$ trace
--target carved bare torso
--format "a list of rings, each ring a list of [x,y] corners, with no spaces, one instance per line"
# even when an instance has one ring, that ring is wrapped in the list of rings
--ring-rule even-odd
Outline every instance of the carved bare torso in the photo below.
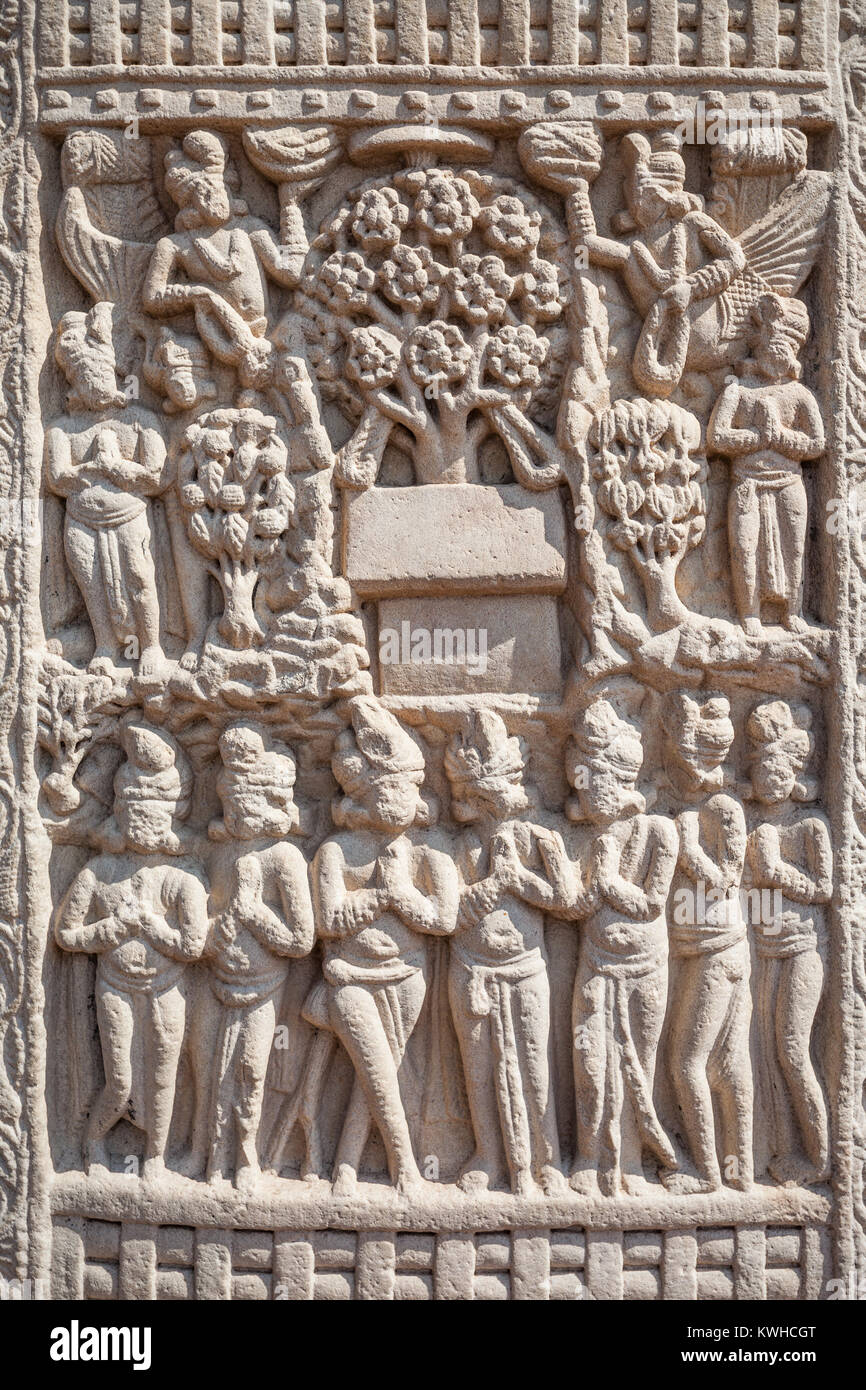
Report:
[[[760,890],[770,889],[773,894],[769,907],[762,896],[760,907],[760,930],[756,931],[756,943],[759,954],[785,956],[817,945],[819,932],[823,925],[823,905],[831,900],[832,884],[830,839],[824,818],[814,816],[803,816],[786,824],[766,822],[757,828],[750,837],[748,857],[753,883]]]
[[[267,302],[267,292],[265,278],[248,233],[242,226],[215,228],[202,233],[184,232],[176,233],[169,239],[173,244],[176,267],[184,271],[191,284],[202,283],[216,287],[223,298],[249,322],[265,314]]]
[[[525,901],[503,875],[498,865],[497,835],[486,845],[475,832],[471,832],[459,855],[467,889],[462,896],[458,944],[461,951],[482,962],[492,964],[503,963],[542,947],[544,912]],[[499,833],[511,834],[530,867],[543,871],[532,827],[520,822],[507,822]],[[476,895],[471,890],[475,885],[480,890]]]
[[[659,294],[702,267],[714,252],[717,256],[722,249],[721,239],[726,234],[704,214],[692,213],[674,222],[665,216],[632,242],[629,257],[624,266],[624,279],[636,306],[645,315]]]
[[[823,427],[812,392],[797,382],[781,383],[750,377],[742,381],[730,384],[721,398],[709,431],[710,445],[736,457],[736,471],[762,473],[778,470],[799,473],[799,460],[815,457],[824,448]]]
[[[386,841],[374,832],[362,830],[342,834],[327,842],[318,853],[316,875],[320,906],[320,927],[326,939],[326,975],[328,961],[336,958],[363,969],[380,969],[385,976],[399,963],[411,968],[422,968],[427,955],[417,933],[440,929],[435,880],[444,869],[444,856],[421,845],[414,845],[407,834]],[[424,895],[432,890],[430,900]]]
[[[312,916],[306,887],[307,871],[303,856],[296,846],[280,842],[261,849],[249,844],[232,842],[218,850],[210,866],[210,898],[213,921],[211,947],[214,975],[227,986],[275,988],[285,976],[288,956],[302,955],[311,948],[313,936]]]
[[[165,472],[166,450],[156,418],[145,412],[128,411],[123,415],[108,410],[98,419],[83,426],[82,417],[62,417],[46,432],[45,453],[47,481],[53,492],[65,497],[75,497],[79,507],[85,506],[95,519],[111,520],[132,492],[138,497],[155,496],[168,482]],[[97,456],[97,443],[108,432],[117,440],[117,456],[110,461]]]
[[[675,848],[670,823],[660,816],[634,815],[628,821],[618,823],[605,835],[596,840],[587,852],[592,861],[590,872],[590,894],[595,890],[601,901],[585,922],[586,943],[599,964],[630,966],[636,969],[642,964],[650,968],[666,950],[665,901],[673,869]]]
[[[105,983],[122,990],[161,992],[179,980],[184,964],[200,955],[204,945],[203,919],[199,914],[204,898],[203,882],[191,862],[180,860],[165,864],[126,855],[100,855],[78,878],[63,909],[57,937],[66,948],[98,952],[99,972]]]

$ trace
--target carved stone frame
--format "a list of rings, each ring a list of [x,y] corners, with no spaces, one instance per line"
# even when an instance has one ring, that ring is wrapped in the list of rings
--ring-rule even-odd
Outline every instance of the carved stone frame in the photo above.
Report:
[[[689,1299],[714,1286],[701,1272],[729,1268],[736,1298],[766,1298],[777,1266],[797,1271],[799,1298],[826,1297],[827,1279],[866,1278],[866,1028],[866,897],[866,723],[859,677],[866,641],[866,554],[849,498],[866,486],[866,314],[862,302],[866,248],[866,7],[846,5],[838,38],[836,4],[804,3],[804,69],[778,67],[777,39],[757,25],[755,67],[672,66],[671,6],[650,0],[657,23],[647,66],[621,66],[625,3],[616,0],[600,33],[599,64],[572,67],[577,41],[554,0],[553,64],[528,64],[529,27],[505,39],[499,67],[437,67],[409,36],[403,65],[375,66],[359,37],[358,66],[327,66],[319,6],[298,3],[307,21],[300,67],[277,66],[268,26],[248,22],[244,63],[221,67],[212,4],[194,0],[191,61],[172,69],[159,5],[142,0],[142,67],[122,63],[120,23],[109,0],[91,8],[101,27],[93,34],[91,65],[70,64],[64,4],[24,0],[0,19],[0,64],[5,98],[0,116],[0,185],[5,191],[0,270],[8,291],[0,320],[0,363],[5,401],[0,426],[0,486],[9,526],[0,529],[0,665],[0,1273],[61,1298],[82,1297],[86,1263],[117,1264],[117,1297],[154,1298],[162,1241],[147,1203],[92,1204],[77,1181],[52,1175],[46,1132],[42,964],[48,928],[47,847],[37,813],[34,762],[41,549],[31,516],[38,515],[41,463],[39,380],[47,345],[40,259],[53,256],[52,211],[39,187],[44,152],[71,127],[138,125],[144,134],[215,121],[230,129],[285,123],[461,122],[497,133],[546,118],[595,120],[604,133],[666,124],[674,97],[686,104],[720,88],[730,97],[776,92],[784,119],[825,137],[835,189],[825,254],[825,312],[818,326],[828,437],[820,499],[844,499],[839,528],[826,538],[825,612],[833,615],[826,780],[836,862],[828,1005],[841,1018],[832,1108],[833,1199],[780,1192],[770,1211],[761,1195],[742,1199],[733,1226],[728,1206],[703,1199],[698,1227],[694,1199],[667,1199],[655,1209],[623,1199],[598,1224],[576,1196],[542,1202],[509,1200],[508,1211],[466,1205],[446,1220],[440,1204],[344,1203],[338,1213],[324,1202],[245,1203],[231,1212],[205,1189],[195,1202],[167,1200],[158,1225],[195,1228],[178,1266],[197,1298],[241,1297],[245,1272],[259,1267],[232,1231],[260,1232],[269,1252],[272,1296],[311,1297],[317,1269],[352,1268],[356,1297],[388,1298],[402,1269],[420,1269],[438,1298],[480,1297],[478,1277],[507,1277],[512,1298],[547,1297],[551,1276],[580,1274],[591,1296],[624,1293],[623,1271],[654,1269],[663,1297]],[[719,33],[707,18],[705,55],[718,57]],[[477,38],[455,48],[467,65],[476,61]],[[406,1264],[413,1234],[421,1237],[421,1263]],[[322,1253],[344,1243],[350,1265]],[[474,12],[471,0],[450,5],[456,17]],[[649,1238],[650,1256],[640,1256],[640,1231]],[[823,22],[831,37],[824,61]],[[511,1230],[505,1243],[488,1234]]]

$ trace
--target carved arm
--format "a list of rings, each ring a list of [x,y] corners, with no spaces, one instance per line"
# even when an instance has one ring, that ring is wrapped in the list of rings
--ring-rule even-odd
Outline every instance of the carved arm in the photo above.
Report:
[[[388,908],[388,895],[380,889],[347,890],[345,884],[345,863],[340,845],[332,841],[324,844],[317,853],[313,866],[313,907],[318,936],[336,938],[354,934],[380,917]]]
[[[714,406],[707,429],[707,440],[708,448],[729,456],[751,453],[760,448],[762,441],[761,433],[755,428],[738,428],[733,425],[740,398],[740,384],[735,380],[728,383]]]
[[[113,915],[86,924],[85,920],[99,885],[96,877],[89,868],[84,868],[76,877],[59,906],[55,917],[54,934],[57,943],[63,950],[92,953],[99,953],[113,948],[135,933],[135,928],[122,923]]]
[[[296,957],[308,954],[315,941],[315,928],[307,865],[301,853],[293,846],[282,844],[274,851],[277,862],[275,880],[282,907],[282,916],[259,898],[249,916],[244,918],[245,924],[260,943],[277,954]]]

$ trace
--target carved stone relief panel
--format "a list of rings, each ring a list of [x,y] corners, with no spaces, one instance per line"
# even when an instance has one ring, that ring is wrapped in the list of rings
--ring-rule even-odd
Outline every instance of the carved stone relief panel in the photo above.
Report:
[[[866,1267],[864,880],[866,869],[866,720],[863,691],[866,447],[866,10],[856,4],[639,0],[388,0],[42,4],[0,14],[0,428],[3,733],[0,739],[0,1264],[5,1277],[50,1278],[54,1298],[814,1298]]]

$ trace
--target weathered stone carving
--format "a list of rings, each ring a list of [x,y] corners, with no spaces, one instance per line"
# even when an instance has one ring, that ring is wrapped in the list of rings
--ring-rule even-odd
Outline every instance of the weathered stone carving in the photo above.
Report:
[[[819,175],[787,192],[760,222],[733,239],[701,206],[701,200],[684,190],[686,170],[677,133],[662,132],[654,148],[643,134],[626,135],[623,142],[626,210],[617,218],[617,231],[634,234],[628,243],[590,235],[586,245],[592,259],[621,273],[643,321],[631,366],[638,388],[650,394],[668,397],[688,371],[709,372],[732,360],[744,347],[749,309],[763,289],[793,294],[801,287],[814,262],[820,241],[827,190]]]
[[[762,822],[751,832],[748,851],[752,886],[761,892],[760,924],[756,932],[758,1010],[763,1029],[762,1059],[770,1074],[769,1091],[773,1102],[770,1171],[779,1182],[822,1181],[828,1173],[829,1142],[826,1103],[810,1055],[813,1022],[822,996],[825,942],[824,909],[832,894],[832,854],[827,824],[822,815],[796,816],[792,803],[812,800],[816,792],[800,775],[812,751],[811,714],[806,706],[793,707],[775,700],[756,707],[748,719],[747,734],[751,747],[751,794],[757,803]],[[773,894],[769,912],[763,912],[763,892],[768,888]],[[808,1161],[804,1163],[797,1155],[797,1130]]]
[[[106,1134],[126,1114],[146,1135],[142,1175],[145,1180],[163,1179],[187,1003],[186,964],[202,956],[207,938],[207,892],[200,869],[183,854],[184,842],[176,823],[189,812],[191,772],[175,741],[146,723],[126,722],[121,735],[126,761],[115,779],[115,814],[104,835],[105,850],[79,873],[58,909],[55,925],[56,942],[65,950],[97,953],[96,1006],[105,1076],[105,1087],[92,1108],[88,1126],[86,1160],[89,1170],[109,1167]]]
[[[254,591],[289,524],[293,495],[287,475],[288,450],[276,431],[276,421],[255,411],[230,412],[214,411],[200,418],[185,431],[179,452],[177,484],[186,528],[193,548],[211,564],[224,595],[224,610],[216,629],[227,645],[238,651],[258,646],[264,635],[254,612]],[[194,596],[203,602],[201,580],[194,587]]]
[[[388,179],[372,179],[353,192],[313,243],[313,261],[303,280],[306,333],[324,390],[360,420],[352,440],[341,452],[338,477],[347,487],[371,486],[392,431],[409,434],[414,477],[419,484],[479,482],[479,448],[490,434],[500,436],[518,476],[534,473],[535,461],[555,469],[556,445],[536,419],[547,411],[565,362],[563,330],[553,331],[568,298],[564,235],[547,208],[524,186],[475,172],[413,166]]]
[[[393,1182],[403,1191],[421,1183],[399,1089],[399,1070],[406,1044],[421,1011],[426,991],[426,963],[422,934],[452,934],[456,925],[457,889],[455,868],[444,854],[415,842],[410,830],[430,823],[430,808],[420,795],[425,760],[416,742],[393,717],[374,702],[359,696],[352,702],[351,725],[335,742],[333,772],[344,794],[334,806],[333,819],[343,832],[324,842],[313,865],[317,932],[325,943],[323,971],[327,989],[329,1022],[357,1070],[337,1150],[334,1179],[338,1191],[352,1191],[373,1120],[381,1130]]]
[[[676,1061],[672,1076],[696,1173],[679,1172],[666,1175],[666,1185],[673,1191],[702,1191],[720,1187],[723,1181],[745,1191],[753,1179],[753,1088],[749,1050],[750,995],[747,932],[739,895],[746,850],[746,822],[741,802],[724,790],[724,763],[735,737],[725,696],[694,696],[676,692],[666,700],[668,736],[666,770],[676,802],[683,807],[676,816],[679,845],[670,941],[680,965],[671,1021],[670,1050]],[[720,1111],[719,1140],[714,1115],[715,1097]]]
[[[579,969],[575,980],[572,1015],[578,1143],[572,1186],[581,1191],[614,1194],[621,1188],[638,1194],[644,1188],[641,1155],[646,1148],[665,1169],[676,1168],[676,1155],[654,1108],[653,1081],[667,998],[667,940],[665,906],[676,863],[676,830],[670,819],[645,813],[646,802],[636,786],[644,757],[639,732],[605,701],[598,701],[583,714],[568,752],[567,777],[576,790],[567,812],[574,821],[588,821],[593,830],[584,882],[578,884],[571,911],[584,919]]]
[[[210,1138],[208,1177],[233,1176],[238,1186],[252,1186],[260,1173],[257,1143],[267,1069],[276,1023],[275,996],[284,984],[289,958],[304,955],[312,948],[315,935],[306,861],[300,849],[283,838],[298,831],[298,815],[292,797],[296,766],[290,751],[267,746],[261,731],[251,723],[230,724],[219,740],[222,768],[216,781],[224,815],[209,825],[209,837],[220,846],[210,863],[211,932],[208,949],[212,1003],[199,998],[199,1007],[208,1017],[198,1019],[195,1036],[199,1074],[206,1080],[213,1066],[212,1088],[202,1087],[197,1139]],[[196,1177],[201,1166],[195,1153],[187,1171]]]
[[[654,632],[674,626],[685,617],[687,611],[676,593],[676,570],[687,551],[700,543],[705,531],[704,464],[693,456],[701,446],[701,423],[692,413],[666,401],[638,399],[619,402],[598,417],[589,436],[599,459],[593,471],[599,485],[595,495],[600,509],[614,520],[607,532],[615,547],[627,553],[641,576],[646,592],[649,625]]]
[[[716,404],[708,426],[708,446],[733,458],[732,483],[729,499],[729,537],[737,612],[747,631],[760,630],[762,602],[780,604],[783,624],[794,631],[800,630],[807,517],[807,501],[800,462],[817,457],[824,448],[824,425],[814,395],[795,379],[801,374],[797,355],[809,332],[809,314],[801,302],[765,294],[752,309],[754,362],[744,364],[742,379],[729,382]]]
[[[45,443],[45,481],[52,491],[66,500],[64,533],[65,555],[86,604],[96,643],[89,669],[110,675],[125,654],[138,661],[141,682],[152,682],[162,674],[164,661],[159,632],[159,611],[147,499],[166,488],[166,447],[158,418],[152,412],[127,404],[125,395],[117,389],[109,304],[99,303],[88,314],[66,313],[58,326],[54,356],[72,386],[67,403],[72,415],[62,417],[47,431]]]
[[[320,1254],[335,1230],[362,1237],[347,1287],[360,1297],[493,1297],[481,1250],[490,1232],[507,1233],[494,1296],[642,1297],[651,1279],[663,1297],[816,1297],[866,1267],[862,878],[866,862],[866,705],[863,698],[866,199],[862,6],[843,4],[838,43],[824,1],[726,6],[512,4],[268,5],[195,0],[193,20],[105,0],[87,7],[44,6],[38,32],[14,7],[0,19],[0,1014],[0,1269],[44,1273],[53,1247],[58,1297],[104,1294],[103,1228],[153,1226],[152,1257],[118,1258],[117,1296],[163,1297],[162,1243],[192,1229],[197,1296],[252,1297],[231,1264],[246,1231],[268,1235],[273,1297],[337,1296]],[[644,1215],[653,1271],[631,1268],[625,1236]],[[401,1234],[430,1241],[430,1269],[401,1267]],[[731,1252],[726,1266],[703,1268],[699,1232]],[[584,1252],[560,1268],[562,1232]]]
[[[564,845],[557,834],[522,819],[532,804],[523,782],[525,755],[521,739],[509,737],[501,717],[481,710],[467,733],[453,742],[444,755],[454,819],[474,827],[463,836],[456,856],[463,882],[449,974],[449,996],[460,1045],[475,1138],[475,1149],[459,1180],[464,1190],[496,1185],[502,1177],[499,1138],[512,1188],[519,1193],[529,1192],[534,1178],[550,1194],[562,1186],[557,1130],[549,1070],[549,987],[543,947],[543,911],[565,903],[570,897]]]
[[[217,361],[236,367],[241,383],[251,387],[268,374],[272,349],[266,338],[268,298],[267,278],[291,282],[291,271],[282,260],[280,243],[266,223],[249,216],[245,202],[233,196],[238,176],[230,163],[225,138],[216,133],[203,131],[186,135],[180,149],[171,149],[166,156],[165,188],[178,207],[174,233],[161,239],[156,245],[142,290],[143,309],[156,316],[192,313],[201,342]]]

